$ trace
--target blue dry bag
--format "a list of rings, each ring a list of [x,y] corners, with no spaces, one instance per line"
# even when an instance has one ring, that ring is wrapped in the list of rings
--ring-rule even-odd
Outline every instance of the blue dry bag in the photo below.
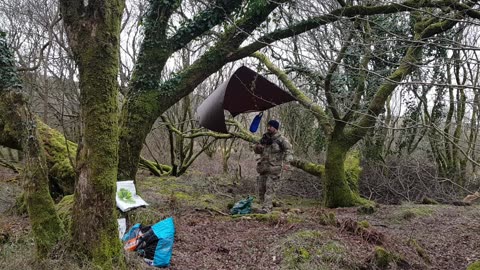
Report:
[[[255,133],[257,131],[261,121],[262,115],[263,117],[263,112],[260,112],[259,114],[255,116],[251,124],[249,130],[251,131],[249,132]]]
[[[175,231],[174,226],[173,219],[174,218],[170,217],[166,219],[153,225],[151,228],[153,232],[158,239],[153,260],[153,266],[164,267],[169,266],[173,248],[174,236]]]

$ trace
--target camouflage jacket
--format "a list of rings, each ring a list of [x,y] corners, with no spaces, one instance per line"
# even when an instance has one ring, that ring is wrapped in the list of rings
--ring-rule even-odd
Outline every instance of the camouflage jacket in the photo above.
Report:
[[[259,143],[255,146],[257,150],[255,152],[261,155],[257,165],[257,171],[260,173],[265,173],[273,167],[280,167],[283,163],[287,163],[293,160],[293,156],[292,147],[290,143],[284,136],[278,132],[272,135],[268,133],[265,133]]]

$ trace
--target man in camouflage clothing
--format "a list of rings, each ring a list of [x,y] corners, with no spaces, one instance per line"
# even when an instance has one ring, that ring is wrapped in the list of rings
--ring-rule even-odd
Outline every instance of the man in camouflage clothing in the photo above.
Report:
[[[254,151],[256,154],[260,154],[260,158],[257,164],[257,171],[259,175],[257,178],[257,193],[262,204],[262,208],[261,212],[271,212],[273,205],[273,200],[275,199],[275,195],[281,186],[281,175],[283,169],[288,169],[289,163],[293,158],[292,155],[292,147],[288,140],[278,131],[279,127],[279,122],[275,120],[270,120],[267,125],[267,132],[262,137],[259,143],[255,144]]]

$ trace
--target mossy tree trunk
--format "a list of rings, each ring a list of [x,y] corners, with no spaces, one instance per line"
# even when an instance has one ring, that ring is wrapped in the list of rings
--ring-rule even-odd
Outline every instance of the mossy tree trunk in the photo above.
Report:
[[[39,137],[35,119],[25,105],[21,111],[21,116],[25,125],[22,148],[25,155],[24,184],[24,196],[27,209],[34,234],[37,254],[38,258],[44,258],[64,235],[64,230],[54,206],[54,202],[50,194],[47,162],[46,161],[43,146]]]
[[[324,204],[328,207],[346,207],[359,204],[363,202],[360,197],[358,190],[352,190],[347,180],[345,170],[345,162],[347,154],[351,147],[346,142],[342,130],[335,129],[331,136],[327,148],[325,167],[325,172],[324,185],[325,189],[324,196]]]
[[[117,176],[118,156],[118,85],[117,81],[119,62],[120,25],[125,1],[119,0],[88,1],[86,7],[83,1],[60,0],[60,6],[70,45],[79,69],[79,78],[82,127],[82,136],[77,156],[76,167],[77,176],[74,196],[75,200],[72,218],[73,242],[77,251],[92,259],[94,264],[100,267],[109,269],[123,266],[122,248],[118,236],[115,208],[115,193]]]
[[[41,259],[46,257],[56,243],[65,235],[59,218],[55,210],[53,200],[49,193],[48,178],[48,170],[42,145],[38,133],[36,120],[29,110],[28,105],[23,95],[20,91],[20,82],[17,77],[14,67],[13,57],[7,47],[4,35],[0,30],[0,134],[4,134],[0,137],[2,144],[9,141],[9,145],[22,150],[25,155],[25,167],[23,171],[23,176],[24,196],[35,241],[36,251],[37,257]]]

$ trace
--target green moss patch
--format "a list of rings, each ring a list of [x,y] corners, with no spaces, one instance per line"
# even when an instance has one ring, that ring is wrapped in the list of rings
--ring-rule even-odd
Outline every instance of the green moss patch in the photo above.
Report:
[[[49,170],[49,177],[54,186],[59,187],[61,192],[65,194],[73,194],[74,189],[75,173],[71,161],[75,161],[75,157],[77,152],[77,145],[74,143],[65,139],[64,135],[58,131],[49,127],[40,121],[37,121],[39,133],[45,149],[46,157]]]
[[[369,228],[370,226],[369,222],[366,220],[361,220],[363,221],[359,221],[358,224],[360,227],[365,228]]]
[[[420,244],[414,239],[410,239],[407,244],[414,248],[417,253],[425,262],[430,263],[432,263],[431,262],[430,258],[424,248],[420,246]]]
[[[381,269],[386,269],[391,263],[395,263],[398,259],[398,257],[389,251],[382,247],[378,246],[376,246],[374,250],[373,260],[376,266],[380,268]]]
[[[68,195],[64,197],[63,197],[61,201],[57,204],[55,206],[58,215],[63,225],[64,229],[67,233],[67,235],[70,235],[71,228],[72,222],[72,210],[74,202],[74,195]]]
[[[425,217],[432,216],[434,213],[436,209],[434,205],[423,205],[407,204],[403,204],[399,209],[399,210],[394,213],[394,218],[399,221],[404,220],[410,220],[414,218],[421,217]]]
[[[277,224],[282,221],[281,218],[282,218],[282,214],[281,213],[277,211],[273,211],[273,212],[266,214],[257,214],[237,215],[230,216],[234,219],[239,219],[246,220],[244,219],[250,220],[254,220],[262,222],[265,222],[273,225]]]
[[[355,150],[348,153],[347,152],[346,158],[344,164],[345,176],[348,183],[352,191],[358,194],[359,192],[359,181],[362,170],[361,166],[360,165],[360,155],[359,151]]]
[[[321,213],[319,217],[319,223],[323,225],[336,226],[337,224],[337,219],[335,213],[336,212],[327,212],[325,213]]]
[[[438,205],[439,203],[439,202],[431,198],[427,197],[423,197],[421,201],[421,204],[434,205]]]
[[[168,177],[150,177],[146,179],[138,182],[137,187],[139,194],[148,202],[156,202],[153,206],[165,210],[177,210],[187,208],[191,208],[203,210],[208,209],[221,212],[229,212],[228,204],[234,201],[223,196],[212,194],[205,190],[201,187],[197,187],[191,183],[182,178]],[[148,194],[143,195],[142,191],[148,191]]]
[[[477,261],[473,263],[468,266],[466,270],[480,270],[480,261]]]
[[[349,255],[346,247],[341,242],[331,239],[331,235],[327,233],[314,230],[301,230],[287,237],[282,243],[281,249],[283,258],[281,266],[282,269],[355,269],[355,265],[349,261]]]
[[[384,234],[377,230],[371,227],[366,227],[368,223],[362,222],[358,222],[352,219],[347,219],[342,221],[339,225],[342,232],[348,232],[354,235],[360,236],[362,238],[366,241],[370,243],[380,245],[384,243],[385,239]]]
[[[362,214],[367,215],[372,214],[376,211],[376,207],[374,203],[368,203],[366,204],[361,206],[357,208],[357,212],[360,214]]]
[[[368,260],[371,265],[369,269],[371,268],[376,269],[410,269],[413,267],[400,255],[392,252],[381,246],[375,246],[372,256]]]
[[[129,225],[134,225],[132,224],[140,223],[143,225],[152,225],[167,217],[168,217],[168,213],[166,213],[160,210],[153,207],[147,207],[145,208],[138,208],[128,212],[126,214],[128,217]]]

